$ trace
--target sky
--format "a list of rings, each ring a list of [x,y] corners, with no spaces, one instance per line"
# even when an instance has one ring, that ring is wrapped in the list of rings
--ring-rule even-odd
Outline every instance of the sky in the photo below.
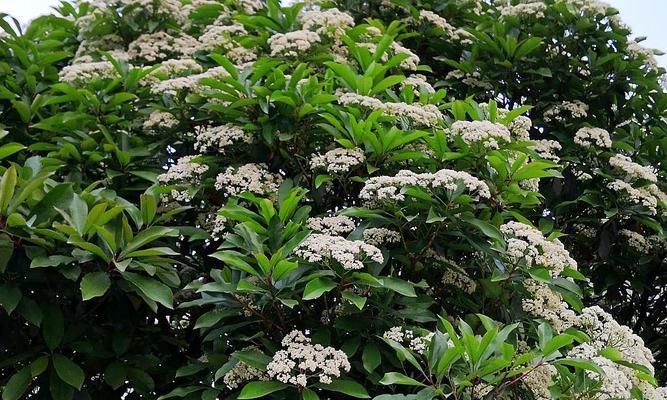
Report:
[[[633,30],[633,37],[646,36],[647,40],[641,44],[646,47],[656,48],[667,52],[667,10],[667,0],[605,0],[619,10],[621,17]],[[38,16],[50,12],[50,7],[59,4],[60,0],[0,0],[0,12],[11,14],[21,22],[25,23]],[[661,66],[667,67],[667,55],[657,57]]]

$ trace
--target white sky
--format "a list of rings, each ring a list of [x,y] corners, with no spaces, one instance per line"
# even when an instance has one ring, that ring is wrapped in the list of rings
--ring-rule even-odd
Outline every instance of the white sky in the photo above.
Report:
[[[667,0],[605,0],[611,5],[619,9],[622,19],[632,28],[634,36],[646,36],[647,40],[641,44],[647,47],[657,48],[667,52]],[[40,15],[50,12],[51,7],[59,4],[60,0],[0,0],[0,12],[8,13],[24,23]],[[661,65],[667,68],[667,54],[658,58]]]

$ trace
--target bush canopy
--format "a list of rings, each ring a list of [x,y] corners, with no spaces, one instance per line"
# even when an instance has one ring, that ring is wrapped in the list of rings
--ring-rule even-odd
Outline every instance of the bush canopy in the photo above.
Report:
[[[277,0],[108,0],[60,4],[54,14],[38,18],[24,29],[8,16],[0,22],[0,333],[0,389],[3,399],[273,399],[480,400],[485,399],[666,400],[667,318],[667,98],[654,53],[634,40],[614,9],[596,0],[493,1],[475,0],[341,0],[282,4]]]

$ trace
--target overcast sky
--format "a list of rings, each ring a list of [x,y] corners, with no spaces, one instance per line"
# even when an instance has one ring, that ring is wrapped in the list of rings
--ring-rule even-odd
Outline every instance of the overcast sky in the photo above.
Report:
[[[646,36],[647,40],[641,44],[647,47],[656,48],[667,52],[667,0],[606,0],[613,6],[620,10],[622,19],[632,28],[634,36]],[[59,4],[60,0],[0,0],[0,12],[11,14],[20,21],[24,23],[40,15],[50,12],[50,7]],[[661,65],[667,68],[667,55],[658,58]]]

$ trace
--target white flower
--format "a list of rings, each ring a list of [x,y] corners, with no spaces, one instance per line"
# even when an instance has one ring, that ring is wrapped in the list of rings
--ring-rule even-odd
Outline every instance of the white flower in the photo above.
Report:
[[[337,148],[327,152],[323,155],[314,155],[311,159],[310,163],[311,169],[323,168],[330,173],[342,173],[349,172],[352,167],[362,164],[365,160],[364,150],[357,148],[348,149],[342,148]]]
[[[615,169],[625,173],[627,177],[633,181],[636,180],[645,180],[653,183],[657,183],[657,177],[650,166],[643,166],[632,161],[632,159],[626,156],[620,154],[616,154],[609,159],[609,164]]]
[[[303,387],[308,386],[308,378],[317,378],[319,383],[330,384],[333,378],[339,378],[343,372],[349,372],[351,367],[345,353],[330,347],[325,347],[318,344],[312,344],[311,339],[306,337],[302,332],[295,330],[284,337],[282,341],[282,349],[275,353],[272,360],[267,366],[267,374],[272,378],[281,382]]]
[[[328,217],[313,217],[308,219],[306,224],[308,228],[316,232],[331,235],[343,235],[351,232],[356,228],[356,224],[352,218],[345,216],[330,216]]]
[[[282,176],[268,172],[266,164],[254,164],[250,163],[237,167],[228,167],[225,172],[218,175],[215,184],[216,189],[226,192],[228,195],[235,196],[245,191],[260,195],[271,195],[276,193],[282,181]]]
[[[501,14],[504,17],[543,18],[546,10],[548,6],[542,1],[531,1],[533,2],[521,3],[516,5],[506,4],[499,7]]]
[[[457,29],[446,21],[446,19],[431,11],[425,10],[420,10],[419,15],[419,21],[429,23],[443,30],[449,38],[455,41],[459,41],[463,44],[468,44],[472,43],[471,39],[472,35],[468,32],[462,29]]]
[[[461,185],[465,187],[470,193],[476,193],[477,197],[486,198],[490,198],[490,193],[488,185],[482,181],[465,172],[445,169],[432,173],[424,173],[418,174],[408,170],[402,170],[395,176],[386,176],[372,177],[366,181],[360,193],[359,198],[367,204],[372,206],[385,201],[399,202],[405,200],[404,187],[412,186],[416,186],[432,190],[440,189],[440,188],[454,191]]]
[[[609,132],[605,130],[600,128],[588,127],[583,127],[576,132],[574,139],[574,143],[580,146],[585,148],[589,148],[592,146],[596,146],[602,148],[611,148],[612,142]]]
[[[461,138],[465,144],[480,143],[485,147],[493,149],[498,149],[498,140],[506,142],[510,142],[511,138],[509,130],[503,125],[486,121],[455,121],[450,128],[453,135]]]
[[[383,262],[384,258],[380,250],[376,247],[359,240],[349,240],[339,236],[334,236],[327,234],[310,234],[299,246],[295,252],[298,256],[310,262],[317,263],[321,262],[328,263],[332,261],[336,261],[348,270],[355,270],[362,269],[364,261],[369,260],[379,263]]]
[[[173,55],[192,56],[197,50],[199,46],[199,42],[193,37],[186,35],[174,37],[165,32],[155,32],[157,33],[144,34],[140,36],[128,46],[128,53],[131,59],[139,59],[151,62],[160,61],[169,58]]]
[[[400,83],[400,88],[402,89],[406,86],[410,86],[413,88],[413,92],[417,95],[419,95],[421,90],[425,91],[427,93],[432,94],[436,92],[432,85],[428,82],[425,76],[420,74],[412,74]]]
[[[563,122],[570,118],[585,118],[588,114],[588,105],[578,100],[572,101],[574,102],[565,101],[560,104],[554,105],[547,109],[544,113],[543,117],[546,122],[556,121]]]
[[[336,8],[330,8],[332,9],[320,10],[313,10],[303,11],[300,18],[303,22],[303,29],[314,31],[320,35],[325,36],[339,37],[345,34],[345,30],[355,25],[353,17],[346,13],[340,11]]]
[[[142,127],[149,133],[153,133],[161,128],[164,129],[170,129],[175,127],[179,125],[179,120],[172,114],[168,112],[162,112],[157,110],[152,112],[144,122]]]
[[[553,329],[560,333],[573,326],[578,322],[576,313],[568,307],[567,303],[564,302],[560,294],[554,291],[546,284],[533,279],[527,279],[522,282],[530,297],[522,299],[522,307],[525,312],[550,323]]]
[[[658,205],[661,201],[663,203],[667,202],[667,195],[663,192],[654,184],[638,188],[633,187],[630,183],[617,179],[607,184],[607,187],[612,190],[619,192],[623,192],[625,200],[631,203],[647,207],[652,215],[656,215]]]
[[[270,379],[267,373],[251,366],[242,361],[238,361],[223,377],[223,381],[229,390],[233,390],[238,388],[242,384],[249,381],[257,380],[266,381]],[[250,346],[243,349],[243,351],[256,349],[254,346]]]
[[[549,390],[549,386],[553,383],[553,378],[557,376],[557,371],[555,367],[549,364],[542,364],[530,371],[522,380],[523,384],[531,390],[535,400],[552,400],[552,396]]]
[[[577,269],[577,263],[569,254],[562,243],[558,239],[551,240],[547,240],[539,230],[522,223],[514,221],[509,221],[500,227],[501,232],[507,237],[507,248],[506,253],[510,261],[515,264],[522,262],[528,267],[537,266],[543,267],[549,269],[552,276],[557,276],[567,267]]]
[[[421,335],[417,334],[411,330],[398,326],[395,326],[384,332],[383,338],[395,341],[417,353],[423,354],[435,333],[430,332],[425,335]]]
[[[636,251],[640,253],[648,253],[651,248],[651,243],[647,240],[645,236],[637,232],[626,229],[619,230],[619,235],[625,237],[626,240],[629,247]]]
[[[277,33],[270,37],[267,42],[271,49],[271,56],[281,55],[287,57],[291,57],[295,58],[301,56],[313,46],[320,43],[321,39],[318,33],[303,29],[286,33]]]
[[[540,140],[534,140],[535,144],[529,147],[529,148],[537,153],[542,159],[549,160],[556,162],[560,162],[560,157],[555,153],[563,148],[562,147],[559,142],[554,140],[542,139]]]
[[[450,264],[450,266],[443,274],[442,283],[457,288],[463,292],[469,294],[473,294],[476,290],[477,286],[477,282],[469,276],[464,270],[459,267],[457,268]]]
[[[401,240],[401,236],[399,232],[390,229],[384,228],[366,228],[363,232],[363,240],[367,243],[376,246],[378,246],[389,243],[399,243]]]
[[[410,104],[400,102],[396,103],[385,103],[376,98],[352,93],[344,93],[338,98],[338,103],[344,105],[357,105],[375,110],[381,110],[387,115],[406,118],[418,124],[432,127],[437,125],[445,118],[436,106],[431,104],[422,105],[418,103]]]
[[[205,78],[218,78],[230,75],[223,67],[214,67],[202,73],[183,77],[178,77],[157,82],[157,83],[151,86],[151,93],[158,95],[167,94],[172,95],[176,95],[182,92],[191,92],[189,91],[200,93],[204,91],[204,87],[200,85],[200,81]]]
[[[235,143],[252,143],[254,137],[248,132],[244,131],[241,127],[231,124],[224,124],[219,126],[211,126],[198,129],[195,135],[196,138],[195,149],[202,153],[214,150],[224,154],[226,148]]]
[[[158,181],[163,184],[180,185],[185,185],[189,187],[195,187],[199,184],[201,175],[208,171],[208,166],[194,161],[197,156],[185,156],[178,159],[177,163],[169,167],[166,172],[158,176]],[[173,189],[170,194],[177,201],[183,201],[188,202],[192,199],[188,190],[181,190]]]
[[[102,79],[111,79],[119,77],[119,75],[112,63],[108,61],[101,61],[97,62],[86,62],[73,64],[65,67],[59,72],[59,77],[61,81],[74,85],[86,84],[93,80]]]

